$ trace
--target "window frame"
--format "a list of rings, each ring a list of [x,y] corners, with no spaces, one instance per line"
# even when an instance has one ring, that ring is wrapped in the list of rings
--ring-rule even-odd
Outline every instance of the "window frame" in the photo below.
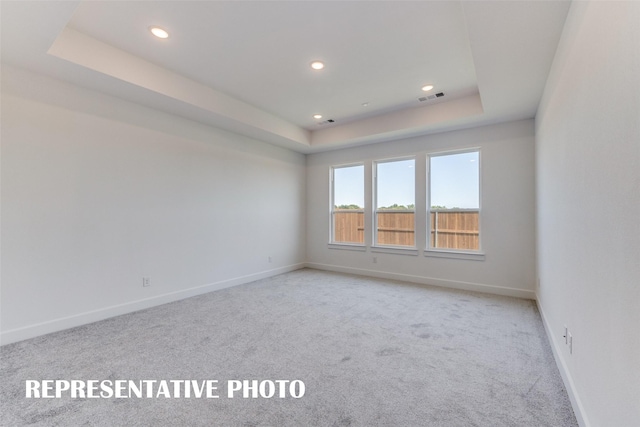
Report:
[[[440,151],[427,153],[426,158],[426,236],[426,245],[424,251],[424,256],[478,260],[485,260],[482,243],[483,242],[482,223],[482,151],[481,147],[469,147],[468,148]],[[431,159],[435,157],[440,157],[450,155],[466,154],[464,153],[478,153],[478,206],[477,210],[478,214],[478,249],[466,249],[444,248],[435,247],[431,246],[431,213],[445,211],[440,209],[432,210],[431,186],[432,182],[431,171]],[[470,210],[475,211],[475,208]]]
[[[417,175],[416,171],[417,159],[417,155],[409,155],[400,157],[386,158],[372,161],[372,205],[371,209],[372,213],[372,222],[371,227],[372,237],[371,252],[381,252],[416,255],[418,254],[417,242],[416,201],[416,185]],[[414,160],[414,201],[413,199],[414,208],[409,212],[413,212],[414,216],[413,222],[414,242],[414,246],[402,245],[387,245],[378,243],[378,215],[379,211],[378,207],[378,164],[396,162],[407,160]]]
[[[353,211],[365,215],[367,205],[365,189],[366,173],[366,167],[365,162],[353,162],[355,163],[350,163],[335,165],[331,166],[329,172],[330,188],[329,223],[329,237],[328,244],[330,248],[365,251],[366,249],[366,225],[363,231],[363,239],[362,243],[356,242],[341,242],[335,241],[335,215],[336,211],[335,196],[335,170],[338,169],[362,166],[363,181],[362,192],[364,206],[361,209]]]

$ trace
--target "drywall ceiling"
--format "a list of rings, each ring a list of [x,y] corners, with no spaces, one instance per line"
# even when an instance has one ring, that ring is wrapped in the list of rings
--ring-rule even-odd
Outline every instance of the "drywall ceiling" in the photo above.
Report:
[[[2,32],[2,62],[51,76],[181,116],[307,153],[534,116],[570,4],[565,1],[473,2],[445,1],[192,1],[2,1],[1,6]],[[157,39],[147,30],[154,24],[170,32],[168,40]],[[321,59],[327,67],[319,72],[311,69],[310,62]],[[417,99],[438,93],[444,96],[422,102]],[[431,92],[420,91],[425,84],[435,85]],[[323,119],[313,119],[313,114],[323,114]]]

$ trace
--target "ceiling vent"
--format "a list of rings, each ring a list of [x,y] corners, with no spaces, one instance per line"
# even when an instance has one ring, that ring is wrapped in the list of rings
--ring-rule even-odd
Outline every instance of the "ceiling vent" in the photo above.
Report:
[[[316,123],[319,125],[325,125],[330,124],[335,122],[335,120],[333,119],[329,119],[321,122]]]
[[[420,97],[419,96],[418,101],[423,102],[434,100],[438,98],[440,98],[444,96],[444,92],[440,92],[432,95]]]

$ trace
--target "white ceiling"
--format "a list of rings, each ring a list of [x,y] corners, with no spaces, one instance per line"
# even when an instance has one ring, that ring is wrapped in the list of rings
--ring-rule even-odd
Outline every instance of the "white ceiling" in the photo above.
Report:
[[[1,1],[2,62],[42,73],[175,114],[306,153],[509,120],[534,117],[570,3],[566,1],[441,1],[45,1]],[[164,41],[153,37],[147,29],[154,24],[169,30],[170,37]],[[325,62],[326,69],[314,72],[308,65],[317,58]],[[418,102],[419,97],[440,92],[446,95],[436,100]],[[426,84],[434,84],[434,90],[427,94],[419,89]],[[311,118],[316,112],[323,115],[322,121]],[[331,124],[317,124],[327,119],[336,120]]]

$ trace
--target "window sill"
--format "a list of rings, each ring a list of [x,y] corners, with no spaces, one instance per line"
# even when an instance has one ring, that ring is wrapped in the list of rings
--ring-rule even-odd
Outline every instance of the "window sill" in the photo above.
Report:
[[[329,249],[347,250],[354,251],[358,251],[365,252],[366,250],[366,246],[358,244],[342,243],[329,243],[328,246]]]
[[[428,249],[424,251],[424,256],[429,257],[443,258],[458,259],[468,260],[483,261],[485,260],[485,254],[481,252],[468,252],[454,251],[440,250]]]
[[[380,246],[371,246],[371,252],[382,253],[405,255],[418,256],[418,248],[402,247]]]

